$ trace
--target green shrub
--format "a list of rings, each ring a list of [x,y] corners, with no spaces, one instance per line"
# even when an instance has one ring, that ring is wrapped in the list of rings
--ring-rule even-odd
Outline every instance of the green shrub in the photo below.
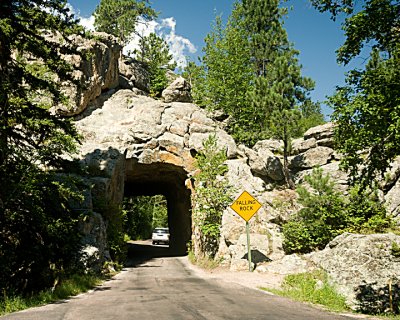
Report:
[[[379,199],[377,190],[363,189],[358,185],[354,185],[349,191],[348,200],[346,204],[346,209],[349,219],[346,231],[352,232],[365,233],[383,232],[389,228],[394,227],[392,219],[388,216],[385,208],[382,204]]]
[[[0,292],[5,293],[13,292],[17,294],[35,292],[52,286],[55,280],[60,277],[73,272],[76,267],[76,254],[81,246],[78,228],[78,222],[83,213],[71,208],[72,198],[78,203],[82,200],[78,187],[79,181],[68,176],[60,175],[50,172],[38,172],[26,170],[26,181],[10,184],[10,190],[14,190],[14,194],[10,194],[4,207],[0,206]]]
[[[225,150],[220,150],[217,145],[217,139],[215,135],[210,135],[203,143],[204,150],[200,153],[196,155],[196,165],[199,170],[198,174],[195,178],[195,191],[192,197],[193,205],[193,220],[194,226],[200,240],[197,244],[199,250],[195,249],[196,258],[200,255],[214,256],[218,248],[220,233],[222,214],[225,209],[232,201],[232,189],[228,183],[224,176],[228,169],[225,162],[227,158]]]
[[[396,257],[400,257],[400,244],[399,246],[396,242],[392,242],[391,253],[392,255]]]
[[[298,201],[304,206],[297,214],[296,213],[288,223],[283,226],[284,242],[283,241],[284,250],[288,253],[298,252],[303,253],[322,248],[332,239],[340,233],[346,225],[346,214],[343,208],[345,202],[343,197],[339,192],[335,191],[333,182],[329,178],[329,176],[323,176],[322,169],[318,168],[313,170],[312,175],[304,177],[310,188],[301,185],[297,190],[299,197]]]
[[[357,186],[350,188],[348,196],[345,196],[335,190],[333,183],[328,175],[323,175],[322,169],[317,168],[312,171],[311,175],[305,177],[308,186],[301,186],[296,190],[299,196],[298,200],[303,207],[297,214],[293,215],[291,219],[283,226],[283,233],[284,237],[283,246],[286,253],[306,253],[316,249],[321,249],[325,247],[328,242],[338,235],[344,232],[372,233],[377,232],[383,232],[394,225],[391,220],[386,214],[386,210],[380,202],[376,190],[364,190]]]

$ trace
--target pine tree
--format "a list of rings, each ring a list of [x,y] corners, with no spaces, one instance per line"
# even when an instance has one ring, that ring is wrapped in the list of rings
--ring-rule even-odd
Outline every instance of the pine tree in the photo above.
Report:
[[[75,218],[68,214],[65,196],[72,193],[59,176],[57,182],[49,169],[62,169],[64,154],[74,151],[77,138],[77,132],[71,121],[49,111],[52,101],[57,104],[67,99],[59,91],[59,84],[54,81],[55,74],[60,81],[72,79],[70,72],[71,68],[61,57],[62,53],[78,54],[73,48],[69,36],[80,31],[74,18],[65,6],[66,1],[58,0],[41,1],[37,0],[12,1],[7,0],[0,2],[0,206],[0,288],[6,290],[10,288],[19,289],[45,285],[52,279],[51,274],[60,268],[66,267],[73,251],[70,245],[73,237],[71,233]],[[49,268],[52,262],[55,267],[52,272]]]
[[[193,102],[202,107],[206,106],[205,105],[204,98],[203,92],[204,94],[205,78],[205,70],[203,65],[198,65],[193,61],[188,61],[188,62],[181,75],[186,79],[187,79],[191,87],[191,94],[193,98]]]
[[[288,10],[279,8],[279,1],[263,1],[244,0],[235,4],[234,9],[224,28],[221,17],[217,16],[213,29],[207,36],[205,40],[206,44],[203,50],[205,54],[202,61],[206,73],[203,86],[199,88],[204,98],[204,102],[208,108],[221,110],[230,117],[228,131],[232,134],[236,141],[250,146],[259,140],[273,137],[285,140],[285,164],[290,148],[289,144],[291,137],[300,135],[311,126],[324,123],[319,104],[312,103],[307,93],[313,88],[313,81],[300,75],[300,66],[297,59],[298,52],[293,49],[292,44],[288,41],[282,20]],[[285,130],[281,130],[282,123],[287,123]],[[275,125],[279,121],[280,127]]]
[[[236,3],[232,13],[228,20],[227,25],[223,26],[221,16],[217,16],[212,30],[205,39],[206,44],[203,50],[205,54],[202,60],[206,73],[204,90],[205,102],[210,109],[219,109],[232,118],[228,129],[237,141],[247,141],[250,132],[249,128],[252,124],[252,113],[248,106],[247,97],[247,92],[251,84],[253,78],[252,65],[250,59],[250,54],[247,34],[243,32],[244,28],[243,9],[240,3]]]
[[[95,21],[94,25],[97,31],[109,33],[119,38],[125,46],[135,31],[136,26],[140,17],[145,21],[151,20],[157,16],[157,13],[148,5],[149,1],[147,0],[138,1],[134,0],[101,0],[94,12]]]
[[[169,47],[165,40],[158,36],[154,33],[150,33],[148,36],[144,37],[139,40],[139,46],[140,50],[135,50],[136,58],[147,65],[150,75],[150,93],[154,96],[159,96],[167,84],[166,70],[174,70],[176,66],[176,63],[172,61],[173,57],[169,50]]]
[[[284,158],[284,170],[286,182],[290,187],[294,188],[294,184],[289,175],[288,158],[290,154],[292,138],[300,134],[302,130],[300,121],[302,114],[302,105],[309,106],[310,100],[308,96],[309,91],[315,86],[312,80],[301,76],[301,67],[297,59],[298,51],[294,50],[292,44],[288,41],[287,34],[283,26],[283,18],[288,10],[279,8],[279,0],[243,0],[245,23],[250,39],[250,45],[254,71],[256,78],[254,88],[250,95],[251,103],[253,107],[255,122],[259,127],[260,133],[283,140],[284,146],[283,154]]]

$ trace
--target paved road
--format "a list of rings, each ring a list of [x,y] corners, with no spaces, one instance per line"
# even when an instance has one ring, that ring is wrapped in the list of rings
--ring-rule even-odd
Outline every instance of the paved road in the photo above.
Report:
[[[275,320],[290,319],[297,320],[352,319],[347,317],[324,312],[302,304],[230,283],[201,278],[197,276],[186,266],[184,257],[175,257],[168,252],[168,248],[145,245],[131,245],[131,252],[135,257],[127,268],[113,279],[93,291],[65,301],[8,315],[0,319],[59,320],[119,319],[161,320],[198,319],[204,320],[225,319],[260,319]]]

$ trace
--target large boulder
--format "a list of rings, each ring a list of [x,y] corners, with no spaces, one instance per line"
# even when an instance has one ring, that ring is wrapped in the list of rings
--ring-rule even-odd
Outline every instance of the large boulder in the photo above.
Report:
[[[394,301],[398,301],[400,294],[400,254],[398,249],[396,250],[400,245],[400,236],[393,234],[378,234],[364,235],[344,233],[330,242],[324,250],[306,255],[306,257],[327,272],[332,282],[337,288],[339,293],[344,295],[349,306],[356,310],[369,313],[381,313],[389,311],[390,307],[390,298]],[[394,304],[395,311],[398,311],[398,305]]]
[[[269,238],[267,235],[257,234],[250,234],[250,246],[252,262],[256,265],[261,262],[270,261],[268,257],[271,251],[270,247]],[[231,256],[231,260],[230,269],[236,271],[243,270],[244,267],[248,266],[248,257],[247,238],[247,234],[241,234],[236,244],[237,245],[230,245],[229,249]]]
[[[144,63],[131,58],[126,57],[122,57],[119,61],[119,83],[122,89],[129,89],[136,88],[148,93],[150,89],[150,75]]]
[[[292,169],[297,170],[301,170],[310,169],[314,167],[326,165],[333,160],[335,160],[335,153],[333,149],[326,147],[319,146],[319,147],[314,148],[307,150],[307,151],[292,158],[289,167]]]
[[[275,156],[269,149],[265,148],[259,148],[257,152],[252,149],[242,146],[241,148],[249,160],[249,164],[253,173],[257,175],[262,177],[266,177],[275,181],[282,181],[284,178],[283,170],[283,166],[279,157]]]
[[[118,87],[119,81],[119,75],[118,60],[121,50],[121,46],[115,37],[105,33],[94,33],[95,37],[88,39],[75,35],[71,39],[80,54],[72,55],[65,55],[64,59],[74,67],[73,77],[78,84],[69,81],[61,83],[61,91],[70,99],[68,104],[61,104],[54,107],[56,112],[65,116],[72,116],[81,113],[88,105],[92,101],[98,97],[104,91]]]
[[[313,138],[318,141],[324,140],[327,139],[332,139],[334,135],[335,124],[333,122],[329,122],[312,128],[311,128],[304,133],[304,140],[310,139]]]
[[[190,85],[188,81],[182,77],[179,77],[171,83],[167,88],[163,90],[162,95],[163,100],[167,103],[172,102],[192,102],[191,89]]]
[[[292,154],[295,155],[305,152],[308,150],[317,146],[317,140],[314,138],[310,138],[306,140],[303,138],[297,138],[299,139],[294,139],[292,143]]]
[[[264,273],[266,272],[283,275],[287,275],[300,273],[304,273],[312,271],[316,269],[315,265],[313,263],[299,255],[295,254],[287,255],[280,259],[264,264],[260,265],[256,270],[257,272]]]
[[[274,153],[282,153],[283,149],[283,143],[281,140],[271,139],[265,139],[267,140],[262,140],[257,142],[253,147],[254,150],[258,152],[260,150],[264,150],[268,149]]]

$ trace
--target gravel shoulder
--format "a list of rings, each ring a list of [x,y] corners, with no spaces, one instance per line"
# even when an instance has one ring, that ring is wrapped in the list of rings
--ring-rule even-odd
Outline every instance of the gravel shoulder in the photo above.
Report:
[[[231,271],[227,268],[220,267],[210,270],[206,270],[192,264],[187,257],[179,257],[182,264],[189,270],[199,277],[206,279],[210,279],[219,282],[226,282],[236,284],[248,288],[261,291],[267,294],[274,295],[274,294],[264,290],[260,288],[268,288],[279,289],[284,279],[284,275],[275,274],[270,272],[263,273],[243,271]],[[344,312],[338,314],[357,319],[381,320],[384,319],[372,316]],[[314,307],[324,309],[322,306],[313,305]]]
[[[218,281],[223,281],[238,284],[252,289],[267,288],[279,289],[284,277],[285,276],[277,274],[271,273],[263,273],[243,271],[230,271],[228,268],[220,267],[210,270],[206,270],[194,265],[189,261],[188,257],[181,257],[180,260],[185,267],[189,269],[195,274],[203,278],[212,279]]]

